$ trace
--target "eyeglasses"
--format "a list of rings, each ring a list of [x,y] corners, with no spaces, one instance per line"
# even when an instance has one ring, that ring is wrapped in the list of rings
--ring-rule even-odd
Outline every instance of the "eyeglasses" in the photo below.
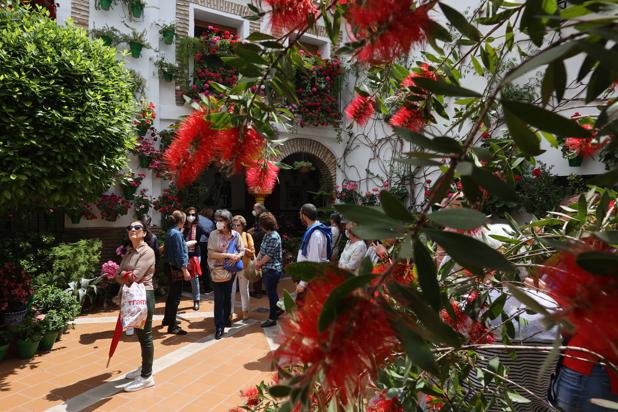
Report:
[[[126,230],[129,231],[134,230],[139,231],[137,230],[142,230],[145,228],[141,225],[130,225],[126,227]]]

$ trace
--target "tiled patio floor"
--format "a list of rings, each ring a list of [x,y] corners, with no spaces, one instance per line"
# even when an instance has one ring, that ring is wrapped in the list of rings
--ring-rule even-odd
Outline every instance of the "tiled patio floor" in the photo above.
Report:
[[[181,326],[190,333],[185,336],[167,335],[159,319],[153,322],[155,346],[155,386],[135,393],[127,393],[116,387],[127,382],[123,378],[126,373],[136,368],[141,362],[139,345],[136,336],[123,336],[109,367],[106,368],[107,356],[117,312],[104,312],[82,317],[76,327],[63,336],[50,353],[40,354],[28,361],[11,358],[0,362],[0,411],[44,411],[50,409],[61,411],[95,410],[100,411],[179,411],[183,410],[224,411],[242,404],[239,392],[263,380],[270,381],[272,374],[269,340],[258,323],[268,315],[255,309],[268,307],[267,298],[251,299],[250,321],[234,323],[234,328],[219,341],[213,340],[212,298],[203,301],[199,312],[193,312],[190,298],[183,298],[180,307]],[[162,315],[164,305],[162,301],[157,303],[155,315]],[[280,287],[292,290],[291,282],[285,280]]]

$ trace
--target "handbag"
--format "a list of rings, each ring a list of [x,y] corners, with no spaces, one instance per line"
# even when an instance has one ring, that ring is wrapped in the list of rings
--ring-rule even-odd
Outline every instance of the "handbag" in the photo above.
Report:
[[[232,272],[231,272],[227,270],[222,267],[216,267],[212,268],[210,273],[212,281],[216,283],[220,283],[230,281],[232,278]]]
[[[244,269],[243,263],[241,259],[233,263],[229,259],[225,259],[223,268],[228,271],[234,273],[238,272]],[[235,238],[229,243],[227,248],[226,253],[236,253],[237,237],[233,237]]]
[[[257,271],[255,268],[253,259],[251,259],[248,263],[242,274],[248,281],[252,283],[255,282],[261,278],[261,271]]]

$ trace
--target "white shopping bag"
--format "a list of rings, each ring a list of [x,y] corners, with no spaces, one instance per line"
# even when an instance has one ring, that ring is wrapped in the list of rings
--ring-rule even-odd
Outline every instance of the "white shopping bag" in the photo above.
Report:
[[[130,328],[134,328],[143,329],[147,318],[148,313],[146,297],[146,291],[144,285],[140,283],[133,282],[130,287],[124,285],[122,291],[121,319],[123,330]]]

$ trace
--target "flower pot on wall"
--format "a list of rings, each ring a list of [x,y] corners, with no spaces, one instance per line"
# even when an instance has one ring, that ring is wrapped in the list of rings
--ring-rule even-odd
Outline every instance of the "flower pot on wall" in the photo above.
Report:
[[[579,167],[583,163],[583,159],[584,159],[582,155],[578,155],[577,157],[571,158],[568,159],[569,166],[574,167]]]
[[[99,5],[102,10],[108,10],[110,9],[112,4],[112,0],[99,0]]]
[[[40,351],[50,351],[56,341],[59,332],[57,331],[50,331],[45,334],[41,340],[39,344],[38,349]]]
[[[125,199],[129,200],[133,200],[136,190],[137,192],[137,187],[129,186],[122,186],[122,191]]]
[[[111,36],[107,35],[101,35],[100,38],[106,46],[111,46],[113,42],[113,38]]]
[[[161,33],[165,44],[170,45],[173,43],[175,32],[176,31],[164,31]]]
[[[148,168],[148,167],[150,164],[150,158],[146,156],[140,154],[139,156],[138,154],[139,166],[142,168]]]
[[[171,73],[164,72],[163,75],[164,80],[168,82],[172,82],[175,74]]]
[[[67,213],[67,215],[70,219],[72,224],[79,224],[81,220],[81,213],[75,212],[73,213]]]
[[[38,339],[32,339],[34,340],[26,339],[24,340],[20,338],[17,342],[17,353],[19,358],[24,359],[29,359],[33,357],[36,353],[40,342],[40,338]]]
[[[131,42],[129,44],[130,51],[131,49],[131,54],[133,58],[138,58],[141,56],[141,52],[143,48],[143,45],[139,43]]]
[[[138,2],[133,2],[129,5],[131,15],[136,18],[140,18],[143,14],[144,9],[144,5]]]

